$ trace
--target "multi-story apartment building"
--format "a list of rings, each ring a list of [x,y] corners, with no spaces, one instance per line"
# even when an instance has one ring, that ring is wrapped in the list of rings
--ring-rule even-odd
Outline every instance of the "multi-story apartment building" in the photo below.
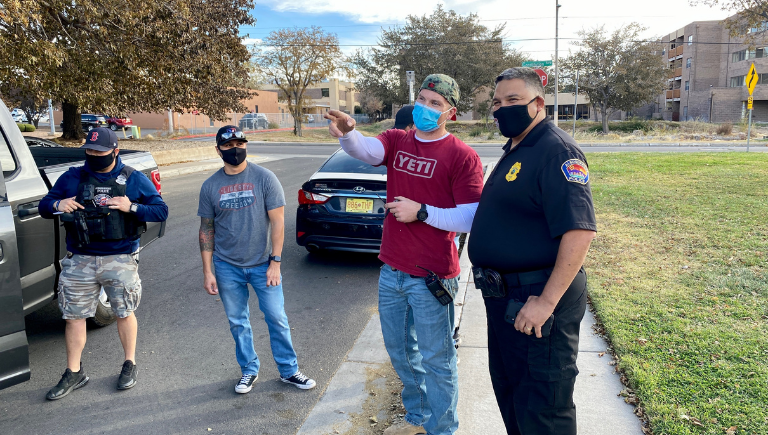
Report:
[[[326,112],[331,109],[338,110],[348,113],[354,113],[355,106],[359,106],[360,97],[353,83],[341,81],[335,78],[308,86],[304,95],[311,100],[305,107],[306,114],[321,114]],[[273,84],[262,84],[259,91],[277,92],[281,92],[277,86]],[[287,112],[287,108],[283,108],[283,112]]]
[[[743,43],[744,39],[731,37],[723,21],[696,21],[662,38],[663,48],[662,55],[669,68],[666,92],[657,99],[655,116],[670,120],[679,121],[699,119],[714,122],[739,122],[746,114],[746,103],[748,95],[744,79],[753,61],[761,78],[753,94],[754,102],[753,120],[768,122],[768,85],[768,64],[768,47],[752,47]],[[768,46],[766,27],[749,30],[757,35],[758,40],[765,39]],[[762,73],[766,73],[764,82]]]

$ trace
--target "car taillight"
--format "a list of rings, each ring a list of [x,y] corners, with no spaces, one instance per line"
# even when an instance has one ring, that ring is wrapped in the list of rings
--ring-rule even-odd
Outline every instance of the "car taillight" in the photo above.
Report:
[[[161,178],[159,170],[153,170],[151,173],[151,180],[153,183],[159,195],[160,193],[161,195]]]
[[[331,197],[326,195],[304,191],[303,189],[299,189],[298,194],[298,200],[299,204],[322,204],[328,201]]]

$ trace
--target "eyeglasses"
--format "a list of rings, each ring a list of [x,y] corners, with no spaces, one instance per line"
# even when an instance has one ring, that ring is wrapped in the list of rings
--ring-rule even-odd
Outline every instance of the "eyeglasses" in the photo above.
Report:
[[[226,132],[221,134],[220,136],[221,140],[228,140],[234,137],[234,138],[245,139],[245,134],[241,131],[235,131],[233,132]]]

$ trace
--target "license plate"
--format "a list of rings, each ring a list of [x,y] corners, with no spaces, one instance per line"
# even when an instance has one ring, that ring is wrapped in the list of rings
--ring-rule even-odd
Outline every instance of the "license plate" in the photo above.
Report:
[[[373,213],[373,200],[371,199],[347,198],[346,203],[346,212],[355,213]]]

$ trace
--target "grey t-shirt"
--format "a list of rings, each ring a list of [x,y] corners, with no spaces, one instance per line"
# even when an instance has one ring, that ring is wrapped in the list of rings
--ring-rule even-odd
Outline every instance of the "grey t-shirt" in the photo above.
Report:
[[[214,254],[219,258],[237,267],[252,267],[267,262],[272,249],[270,232],[271,228],[267,212],[285,205],[285,199],[283,189],[278,179],[273,172],[249,162],[245,170],[237,175],[227,175],[223,168],[212,175],[203,183],[200,194],[198,216],[205,218],[213,218],[215,234],[214,243]]]

